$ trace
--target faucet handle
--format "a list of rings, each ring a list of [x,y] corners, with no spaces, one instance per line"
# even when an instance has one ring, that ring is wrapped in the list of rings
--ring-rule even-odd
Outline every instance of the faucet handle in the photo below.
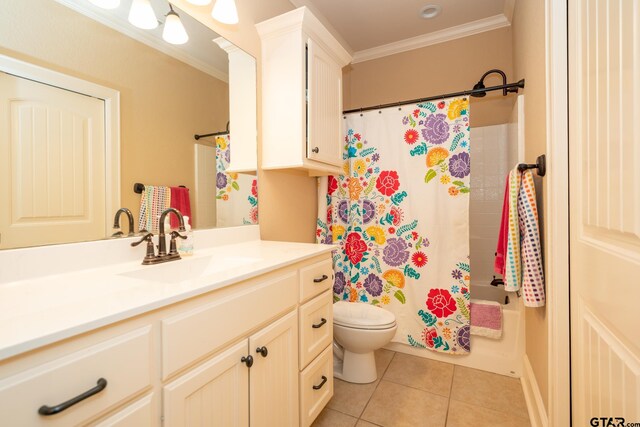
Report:
[[[149,232],[145,234],[144,234],[140,240],[136,242],[131,243],[131,246],[134,247],[140,245],[143,241],[152,242],[153,233]]]
[[[143,260],[142,264],[145,265],[154,264],[158,262],[158,258],[156,257],[155,252],[153,241],[153,233],[148,232],[139,241],[131,243],[131,246],[137,246],[144,241],[147,241],[146,248],[146,254]]]
[[[178,232],[174,230],[170,234],[171,237],[170,242],[170,246],[168,255],[173,257],[180,258],[179,254],[178,254],[176,242],[176,238],[186,239],[188,237],[184,235],[182,235]]]

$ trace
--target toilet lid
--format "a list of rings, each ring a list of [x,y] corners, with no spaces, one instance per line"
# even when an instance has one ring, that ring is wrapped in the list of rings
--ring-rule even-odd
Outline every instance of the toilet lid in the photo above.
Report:
[[[338,301],[333,306],[334,323],[343,326],[364,329],[386,329],[394,326],[396,321],[394,314],[384,309],[365,303],[354,303],[343,301]]]

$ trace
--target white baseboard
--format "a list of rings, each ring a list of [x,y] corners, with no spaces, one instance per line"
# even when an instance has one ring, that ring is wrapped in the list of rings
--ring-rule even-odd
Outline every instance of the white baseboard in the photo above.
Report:
[[[548,427],[549,423],[547,414],[538,385],[529,360],[526,353],[523,358],[523,374],[521,379],[524,395],[528,410],[530,421],[532,427]]]

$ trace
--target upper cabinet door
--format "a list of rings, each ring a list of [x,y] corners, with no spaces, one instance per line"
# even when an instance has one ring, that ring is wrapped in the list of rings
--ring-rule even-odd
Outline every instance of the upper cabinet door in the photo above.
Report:
[[[342,162],[341,140],[342,88],[342,70],[332,57],[318,44],[309,38],[307,45],[307,51],[308,119],[307,158],[332,165],[339,166]]]
[[[252,427],[262,426],[267,427],[293,427],[298,425],[298,348],[297,309],[290,313],[256,334],[249,338],[250,351],[255,361],[250,373],[250,403],[251,423]]]

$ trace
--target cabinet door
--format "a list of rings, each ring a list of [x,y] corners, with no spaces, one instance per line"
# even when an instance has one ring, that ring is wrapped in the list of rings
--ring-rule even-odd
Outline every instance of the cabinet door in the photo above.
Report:
[[[247,339],[239,343],[172,382],[163,388],[164,417],[165,425],[170,427],[191,426],[221,426],[225,427],[249,425],[249,395],[248,391],[249,375],[249,369],[240,359],[247,354]]]
[[[269,427],[277,426],[282,427],[298,425],[298,348],[297,311],[293,311],[275,322],[249,339],[250,351],[254,358],[254,363],[250,375],[250,403],[251,423],[252,427],[262,426]],[[263,350],[261,355],[258,349]]]
[[[341,129],[342,113],[342,70],[331,56],[322,47],[308,39],[307,50],[308,119],[307,128],[308,135],[307,142],[307,158],[316,161],[338,166],[342,165],[342,133]]]

